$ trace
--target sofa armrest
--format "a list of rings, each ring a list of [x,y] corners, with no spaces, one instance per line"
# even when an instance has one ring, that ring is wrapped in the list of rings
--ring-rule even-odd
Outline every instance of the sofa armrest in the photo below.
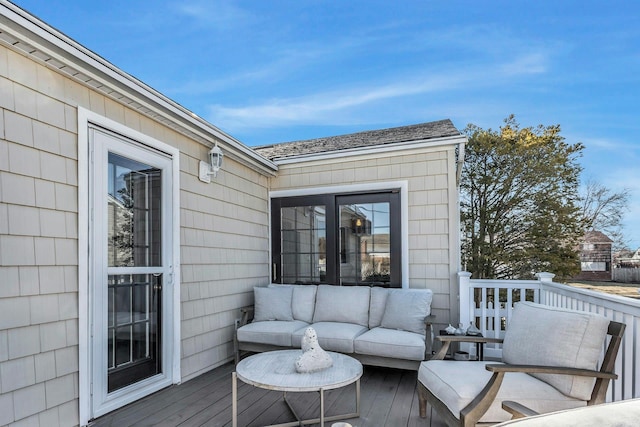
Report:
[[[243,307],[240,308],[241,317],[238,326],[239,327],[243,326],[249,323],[253,320],[254,314],[254,307],[252,304],[251,306],[247,306]]]
[[[436,319],[435,315],[431,314],[431,315],[426,316],[424,321],[426,326],[425,341],[425,360],[432,357],[434,353],[433,348],[434,337],[433,328],[433,324]]]
[[[487,343],[501,343],[504,341],[499,338],[495,338],[475,336],[459,335],[439,335],[435,339],[442,342],[442,346],[438,353],[434,357],[435,360],[443,360],[448,352],[451,343],[455,342],[478,343],[486,344]]]

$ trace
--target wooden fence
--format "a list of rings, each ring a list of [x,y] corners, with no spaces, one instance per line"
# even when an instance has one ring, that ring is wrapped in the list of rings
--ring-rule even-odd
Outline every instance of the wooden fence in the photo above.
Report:
[[[640,288],[640,268],[614,268],[612,271],[612,277],[613,281],[623,283],[638,283]]]

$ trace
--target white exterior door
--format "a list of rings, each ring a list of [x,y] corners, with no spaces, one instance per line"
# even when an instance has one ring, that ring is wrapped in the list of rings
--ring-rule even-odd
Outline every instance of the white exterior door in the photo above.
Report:
[[[170,155],[98,127],[88,126],[89,155],[89,259],[88,268],[89,366],[91,418],[97,417],[171,384],[173,379],[174,354],[172,350],[174,329],[174,259],[174,191],[178,191],[175,180],[174,158]]]

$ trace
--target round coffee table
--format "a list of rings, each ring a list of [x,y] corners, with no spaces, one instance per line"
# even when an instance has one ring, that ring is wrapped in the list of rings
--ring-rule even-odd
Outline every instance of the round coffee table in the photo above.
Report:
[[[323,427],[325,421],[340,420],[359,416],[360,408],[360,381],[363,371],[362,364],[357,360],[349,356],[339,353],[329,352],[333,360],[333,367],[310,373],[298,373],[295,369],[295,361],[302,354],[302,350],[282,350],[262,353],[250,356],[240,361],[236,366],[236,370],[232,375],[232,421],[233,427],[237,427],[237,378],[247,384],[264,389],[284,392],[284,399],[297,421],[275,425],[271,427],[283,427],[319,423]],[[324,391],[344,387],[356,382],[356,412],[325,417],[324,412]],[[319,418],[304,420],[300,419],[286,397],[286,392],[310,392],[315,391],[320,392],[320,414]]]

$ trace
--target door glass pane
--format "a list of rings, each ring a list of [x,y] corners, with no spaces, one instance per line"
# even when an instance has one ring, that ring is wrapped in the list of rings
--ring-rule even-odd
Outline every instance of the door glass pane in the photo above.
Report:
[[[284,283],[323,283],[326,279],[326,210],[324,206],[298,206],[281,208],[281,230],[282,278]]]
[[[108,267],[136,267],[161,266],[161,170],[109,152],[108,169]]]
[[[340,266],[340,284],[365,284],[388,285],[391,280],[390,229],[390,202],[385,202],[375,203],[339,204],[339,220],[340,234],[339,238]]]
[[[108,275],[109,300],[108,315],[109,319],[108,332],[108,359],[109,392],[155,374],[159,373],[159,355],[158,351],[159,325],[159,306],[161,286],[161,275],[145,274]]]

